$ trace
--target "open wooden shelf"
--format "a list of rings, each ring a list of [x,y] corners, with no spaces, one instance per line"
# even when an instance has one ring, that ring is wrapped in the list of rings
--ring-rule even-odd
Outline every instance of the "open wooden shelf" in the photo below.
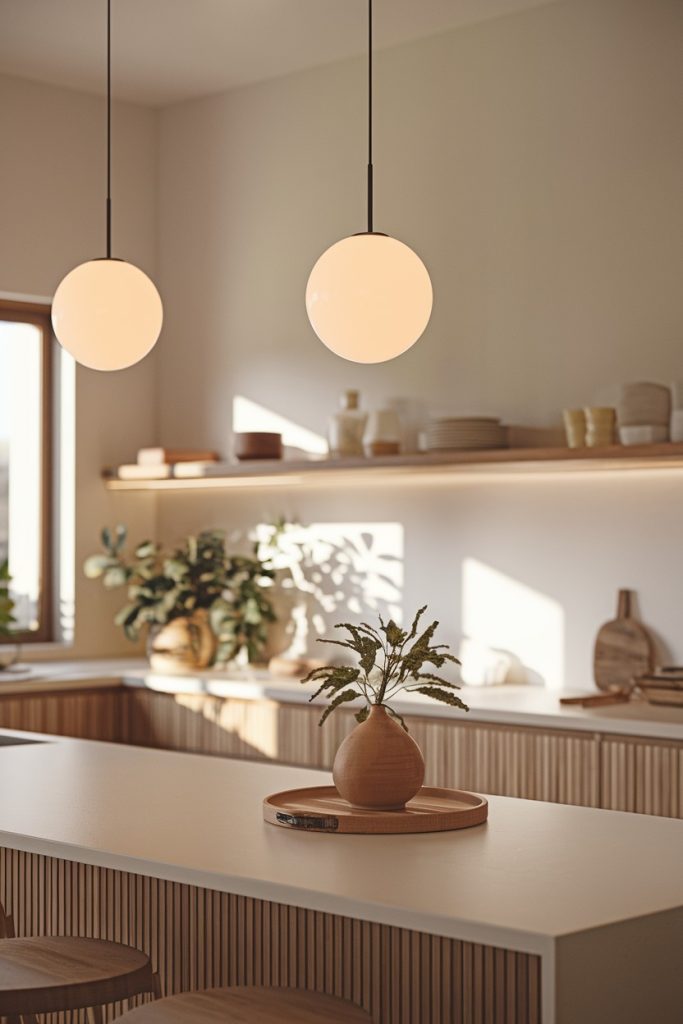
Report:
[[[366,486],[394,480],[401,483],[445,482],[457,476],[500,477],[508,475],[646,470],[683,468],[683,444],[666,444],[577,449],[559,448],[524,448],[418,454],[381,457],[371,459],[258,461],[234,464],[227,468],[222,463],[213,476],[124,480],[117,478],[114,471],[104,471],[106,489],[120,491],[175,491],[193,489],[216,489],[279,486],[313,486],[330,483],[341,485],[356,483]]]

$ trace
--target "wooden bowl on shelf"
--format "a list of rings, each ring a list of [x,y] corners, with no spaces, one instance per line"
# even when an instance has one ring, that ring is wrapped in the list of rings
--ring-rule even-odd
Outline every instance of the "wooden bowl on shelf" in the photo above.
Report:
[[[265,459],[281,459],[283,454],[282,437],[281,433],[263,432],[243,432],[234,434],[234,455],[238,460],[243,461]]]

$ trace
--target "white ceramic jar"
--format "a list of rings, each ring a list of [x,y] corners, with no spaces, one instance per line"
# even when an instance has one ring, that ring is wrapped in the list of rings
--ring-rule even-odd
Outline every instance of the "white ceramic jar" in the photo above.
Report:
[[[397,412],[389,407],[369,413],[363,439],[363,445],[365,454],[367,458],[388,455],[399,454],[401,446],[401,423]]]

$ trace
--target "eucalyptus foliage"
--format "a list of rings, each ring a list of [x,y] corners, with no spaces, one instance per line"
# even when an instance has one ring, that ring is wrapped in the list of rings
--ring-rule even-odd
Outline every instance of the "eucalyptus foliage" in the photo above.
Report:
[[[366,703],[355,716],[359,723],[366,719],[373,704],[383,706],[407,730],[404,720],[390,705],[391,699],[401,692],[415,692],[466,711],[470,708],[454,693],[460,686],[437,673],[446,663],[461,664],[445,644],[432,644],[438,624],[436,620],[418,635],[420,621],[426,609],[425,605],[418,610],[409,631],[404,631],[392,620],[385,624],[381,616],[379,630],[365,623],[358,625],[343,622],[334,627],[346,630],[349,638],[342,640],[322,639],[318,642],[336,645],[352,652],[357,658],[358,666],[325,666],[314,669],[302,682],[314,681],[321,684],[310,700],[324,693],[330,701],[320,720],[320,726],[334,710],[361,697]]]
[[[274,569],[258,558],[227,554],[223,531],[207,530],[187,538],[171,552],[164,552],[159,544],[149,541],[138,544],[130,558],[124,555],[127,529],[119,524],[112,532],[109,528],[102,529],[101,538],[104,552],[90,556],[84,564],[84,573],[89,579],[101,578],[106,589],[127,587],[128,603],[116,614],[115,623],[121,626],[129,639],[137,640],[145,627],[155,628],[180,617],[190,617],[198,610],[205,610],[219,643],[218,660],[228,661],[244,647],[250,660],[255,660],[262,651],[267,639],[267,625],[276,618],[267,590],[275,575]]]
[[[0,565],[0,636],[9,636],[12,631],[12,626],[16,621],[13,612],[15,605],[14,600],[10,597],[9,586],[12,578],[9,572],[8,560],[4,560]]]

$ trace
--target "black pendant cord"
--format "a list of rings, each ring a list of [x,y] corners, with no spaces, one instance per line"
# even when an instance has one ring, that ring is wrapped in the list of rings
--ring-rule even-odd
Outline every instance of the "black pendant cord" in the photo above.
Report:
[[[367,203],[368,233],[373,233],[374,202],[373,173],[373,0],[368,0],[368,156],[367,179]]]
[[[111,230],[111,0],[107,0],[107,102],[106,129],[107,141],[106,145],[107,153],[107,169],[106,227],[106,259],[112,259]]]

